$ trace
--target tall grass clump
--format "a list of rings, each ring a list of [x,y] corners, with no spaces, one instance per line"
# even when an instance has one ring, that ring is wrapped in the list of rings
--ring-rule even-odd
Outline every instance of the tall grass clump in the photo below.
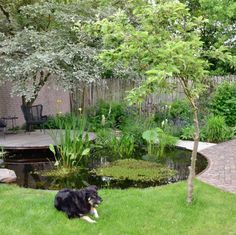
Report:
[[[204,134],[207,141],[212,142],[219,142],[227,140],[231,138],[232,138],[232,132],[231,128],[228,127],[225,121],[225,118],[221,116],[210,116],[207,120],[207,121],[204,128]]]

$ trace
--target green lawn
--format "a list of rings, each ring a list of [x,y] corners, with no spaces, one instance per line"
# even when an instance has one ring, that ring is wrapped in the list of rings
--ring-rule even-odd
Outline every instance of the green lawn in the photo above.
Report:
[[[48,191],[25,189],[7,185],[0,185],[0,235],[25,235],[32,234],[73,235],[77,234],[86,235],[124,235],[128,234],[139,235],[165,234],[172,235],[183,234],[210,235],[210,234],[219,235],[236,234],[236,195],[224,192],[200,182],[196,181],[195,200],[192,206],[188,206],[185,201],[186,193],[186,182],[183,182],[161,187],[142,189],[116,190],[101,190],[100,193],[104,200],[102,204],[98,209],[100,218],[97,224],[88,224],[87,222],[76,219],[69,220],[63,213],[56,211],[53,206],[54,196],[56,192]]]

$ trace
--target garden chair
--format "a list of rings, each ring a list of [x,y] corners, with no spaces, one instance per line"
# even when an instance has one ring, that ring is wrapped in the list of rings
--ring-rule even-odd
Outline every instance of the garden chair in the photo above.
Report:
[[[5,137],[5,130],[7,125],[5,121],[2,119],[0,119],[0,131],[4,132],[3,133],[4,139]]]
[[[21,108],[24,115],[24,116],[26,123],[26,131],[32,131],[34,125],[40,125],[40,131],[41,129],[42,131],[41,126],[43,126],[43,131],[44,129],[44,123],[47,122],[47,117],[45,114],[43,117],[42,113],[43,109],[43,105],[42,104],[38,104],[40,105],[26,106],[22,105]]]

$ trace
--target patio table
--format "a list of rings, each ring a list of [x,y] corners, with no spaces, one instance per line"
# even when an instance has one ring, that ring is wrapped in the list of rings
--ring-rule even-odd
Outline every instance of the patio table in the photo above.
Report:
[[[8,124],[9,120],[11,123],[11,129],[12,127],[13,131],[16,126],[16,120],[19,118],[16,116],[9,116],[7,117],[1,117],[0,119],[4,120],[5,121],[8,128],[9,129]]]

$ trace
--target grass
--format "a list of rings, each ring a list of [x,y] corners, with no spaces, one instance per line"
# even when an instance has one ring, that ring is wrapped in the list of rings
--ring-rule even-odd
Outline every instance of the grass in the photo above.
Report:
[[[100,190],[100,194],[103,198],[103,203],[98,209],[100,218],[97,224],[89,224],[84,221],[76,219],[69,220],[63,213],[56,211],[52,205],[56,191],[49,191],[26,189],[21,188],[11,185],[0,185],[0,206],[1,210],[0,221],[0,235],[6,235],[13,234],[36,235],[40,234],[53,235],[70,235],[79,234],[84,235],[88,234],[99,235],[155,235],[160,234],[173,235],[201,235],[205,234],[210,235],[219,235],[236,234],[236,195],[224,192],[200,182],[196,180],[195,185],[195,200],[191,206],[186,204],[186,182],[182,182],[160,187],[143,189],[113,190]]]

